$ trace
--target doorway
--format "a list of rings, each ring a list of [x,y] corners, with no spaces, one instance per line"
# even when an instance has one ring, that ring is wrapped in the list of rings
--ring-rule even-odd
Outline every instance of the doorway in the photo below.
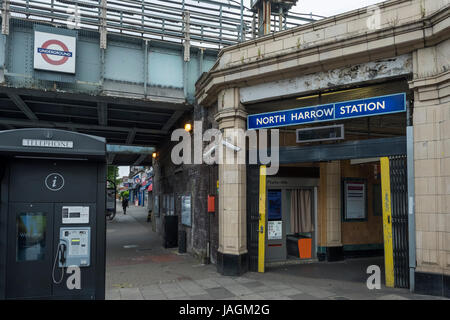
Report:
[[[290,260],[301,260],[316,259],[317,229],[317,191],[319,180],[314,178],[271,177],[267,177],[267,200],[266,239],[265,243],[266,249],[266,261],[269,263]]]

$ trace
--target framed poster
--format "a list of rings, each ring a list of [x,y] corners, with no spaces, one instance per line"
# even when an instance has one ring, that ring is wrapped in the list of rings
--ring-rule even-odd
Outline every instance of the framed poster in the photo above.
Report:
[[[181,199],[181,221],[183,225],[190,227],[192,226],[191,216],[192,216],[191,196],[182,196]]]
[[[282,238],[282,221],[268,221],[268,231],[267,229],[268,235],[268,240],[281,240]]]
[[[153,210],[154,216],[158,217],[160,216],[159,199],[159,195],[155,195],[154,198]]]
[[[367,184],[365,180],[355,180],[345,179],[343,185],[344,183],[344,193],[343,191],[344,199],[344,221],[359,221],[367,219]]]
[[[278,220],[282,220],[281,203],[282,195],[282,191],[280,190],[270,190],[267,192],[268,204],[268,219],[269,221]]]

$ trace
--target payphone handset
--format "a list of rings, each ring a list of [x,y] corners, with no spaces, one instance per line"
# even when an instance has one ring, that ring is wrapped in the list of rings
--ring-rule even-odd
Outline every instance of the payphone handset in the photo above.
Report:
[[[60,284],[62,281],[65,268],[72,266],[83,267],[90,267],[90,252],[91,242],[90,235],[91,227],[75,227],[73,228],[60,228],[60,238],[55,258],[53,269],[53,280],[55,284]],[[56,263],[58,263],[58,267],[63,269],[61,272],[61,279],[58,281],[54,278]]]

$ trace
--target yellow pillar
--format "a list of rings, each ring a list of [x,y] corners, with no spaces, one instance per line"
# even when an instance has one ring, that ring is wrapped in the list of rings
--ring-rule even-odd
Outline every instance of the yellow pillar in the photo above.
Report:
[[[393,252],[392,229],[391,195],[390,180],[390,173],[389,158],[384,157],[380,159],[381,165],[382,194],[383,214],[384,247],[385,257],[385,267],[386,287],[394,287],[394,275]]]
[[[266,166],[260,166],[260,181],[259,204],[259,228],[258,257],[258,272],[263,273],[265,272],[265,241],[266,229],[265,231],[266,225]]]

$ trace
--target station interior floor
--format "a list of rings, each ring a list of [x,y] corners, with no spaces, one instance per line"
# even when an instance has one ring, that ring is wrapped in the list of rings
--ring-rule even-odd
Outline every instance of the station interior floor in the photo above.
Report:
[[[189,254],[179,254],[177,248],[168,249],[162,248],[162,241],[158,235],[152,231],[151,224],[147,222],[146,208],[130,206],[125,216],[120,208],[114,220],[107,223],[106,298],[114,300],[164,300],[168,299],[191,300],[264,300],[272,299],[281,300],[299,300],[330,299],[334,300],[387,299],[401,300],[410,299],[442,299],[438,297],[415,295],[404,289],[385,288],[382,278],[382,288],[378,290],[368,290],[366,283],[368,276],[366,270],[369,265],[378,264],[383,271],[383,257],[352,259],[336,262],[326,262],[303,264],[270,266],[265,273],[249,272],[240,277],[228,277],[218,274],[214,264],[203,265]]]

